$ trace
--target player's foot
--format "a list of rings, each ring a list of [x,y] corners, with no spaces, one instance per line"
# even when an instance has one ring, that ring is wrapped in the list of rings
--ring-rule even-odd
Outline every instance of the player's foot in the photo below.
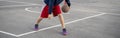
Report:
[[[37,27],[40,25],[36,24],[35,25],[34,29],[36,30],[40,29]]]
[[[64,27],[63,31],[63,35],[67,35],[67,31]]]

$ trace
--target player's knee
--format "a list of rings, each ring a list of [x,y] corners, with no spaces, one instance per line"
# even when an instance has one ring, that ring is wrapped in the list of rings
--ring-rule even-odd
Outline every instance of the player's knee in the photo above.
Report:
[[[62,14],[58,14],[58,16],[62,16]]]
[[[57,15],[61,18],[62,16],[63,18],[62,14]]]
[[[43,17],[39,17],[39,19],[43,19]]]

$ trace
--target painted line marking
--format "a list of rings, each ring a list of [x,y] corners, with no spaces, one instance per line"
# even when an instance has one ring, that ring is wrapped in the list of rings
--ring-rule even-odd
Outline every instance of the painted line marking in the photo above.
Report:
[[[120,15],[120,14],[108,13],[106,14],[113,15]]]
[[[4,6],[0,6],[0,8],[9,7],[14,7],[25,6],[29,6],[36,5],[40,5],[42,4],[37,4],[25,2],[21,2],[13,1],[4,0],[0,0],[1,1],[11,2],[16,3],[22,3],[23,5],[10,5]],[[26,5],[24,5],[24,4],[25,4]]]
[[[33,7],[28,7],[30,8],[25,8],[25,11],[36,13],[41,13],[37,11],[32,11],[29,9]]]
[[[52,26],[38,30],[39,31],[34,31],[21,34],[17,35],[10,33],[2,31],[0,31],[2,33],[7,34],[12,36],[19,37],[25,35],[26,35],[37,32],[44,30],[50,29],[56,27],[60,26],[62,24],[57,24],[59,25]],[[88,19],[91,18],[98,16],[100,16],[105,14],[107,13],[103,13],[101,14],[100,14],[93,16],[88,17],[76,20],[69,22],[68,22],[64,24],[68,24],[82,20]],[[39,4],[35,4],[31,3],[21,2],[12,1],[8,1],[6,2],[10,2],[21,3],[34,5],[41,5]],[[15,5],[11,6],[7,6],[9,7],[18,6],[30,6],[28,5]],[[24,10],[28,10],[28,8],[27,8]],[[3,0],[1,1],[5,1],[6,0]],[[3,7],[8,7],[6,6],[5,6]]]
[[[78,8],[73,8],[71,8],[76,10],[74,11],[79,11],[88,12],[99,13],[105,13],[111,15],[120,15],[120,14],[116,14],[111,12],[107,13],[109,12],[103,12],[95,10],[92,10],[87,8],[83,8],[77,9]]]
[[[5,6],[0,6],[0,8],[11,7],[16,7],[27,6],[34,6],[32,5],[9,5]]]
[[[59,24],[57,25],[52,26],[45,28],[41,29],[37,31],[33,31],[25,33],[18,35],[16,36],[19,37],[30,34],[37,32],[46,30],[57,27],[61,26],[61,24]],[[76,22],[83,20],[88,19],[99,16],[106,14],[107,13],[102,13],[100,14],[99,14],[87,17],[80,19],[75,20],[65,23],[66,24],[64,25],[69,24]]]
[[[0,31],[0,33],[3,33],[8,35],[15,36],[16,38],[17,35],[10,33],[4,31]]]
[[[0,31],[0,33],[2,33],[13,36],[18,37],[19,37],[30,34],[37,32],[42,31],[53,28],[60,26],[61,26],[61,24],[57,24],[59,25],[52,26],[38,30],[39,31],[33,31],[21,34],[17,35],[10,33],[2,31]],[[80,19],[79,19],[65,23],[65,24],[69,24],[83,20],[88,19],[99,16],[106,14],[111,14],[113,13],[102,13],[100,14],[91,16]],[[10,1],[6,1],[9,2],[21,3],[28,4],[35,5],[39,5],[41,4],[36,4],[23,2]],[[15,6],[29,6],[27,5],[12,5]],[[25,8],[25,10],[28,10],[30,8]],[[120,15],[120,14],[113,14],[114,15]],[[6,0],[1,0],[4,1]],[[5,7],[7,7],[6,5]],[[12,7],[11,5],[10,7]],[[9,7],[9,6],[8,5],[8,7]]]
[[[13,36],[18,37],[24,36],[30,34],[35,33],[41,31],[47,30],[53,28],[61,26],[61,24],[57,24],[59,25],[56,25],[44,28],[37,31],[33,31],[21,34],[17,35],[3,31],[0,31],[0,33],[2,33]],[[64,25],[69,24],[83,20],[88,19],[99,16],[106,14],[107,13],[100,13],[102,14],[98,14],[96,15],[90,16],[83,18],[75,20],[65,23],[66,24]]]
[[[25,8],[25,11],[36,13],[40,13],[44,7],[43,5],[41,11],[34,11],[30,10],[32,7]],[[71,14],[69,12],[67,13],[62,13],[65,14]]]
[[[11,2],[16,3],[21,3],[26,5],[10,5],[4,6],[0,6],[0,8],[3,7],[15,7],[24,6],[28,6],[37,5],[38,6],[42,4],[38,4],[32,3],[24,2],[12,1],[4,0],[0,0],[1,1]]]
[[[11,1],[5,0],[0,0],[3,1],[11,2],[18,3],[28,4],[33,5],[39,5],[41,4],[37,4],[25,2],[22,2],[18,1],[20,2],[15,1]]]

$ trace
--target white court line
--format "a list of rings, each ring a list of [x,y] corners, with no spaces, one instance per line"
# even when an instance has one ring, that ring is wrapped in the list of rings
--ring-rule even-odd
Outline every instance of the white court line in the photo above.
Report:
[[[82,8],[78,9],[74,8],[71,8],[76,10],[74,11],[81,11],[86,12],[90,12],[97,13],[95,12],[100,13],[105,13],[111,15],[120,15],[120,14],[111,13],[109,12],[110,13],[104,12],[93,10]]]
[[[22,2],[18,1],[20,2],[15,1],[11,1],[11,0],[10,1],[6,0],[0,0],[1,1],[5,1],[9,2],[20,3],[26,4],[35,5],[39,5],[41,4],[37,4],[25,2]]]
[[[29,9],[33,7],[30,7],[24,9],[24,10],[29,12],[40,13],[44,7],[46,5],[39,5],[43,7],[41,8],[40,12],[36,11],[32,11]]]
[[[36,13],[40,13],[44,7],[43,5],[42,8],[40,12],[38,11],[34,11],[30,10],[32,7],[25,8],[25,11]],[[62,13],[65,14],[71,14],[69,12],[67,13]]]
[[[21,34],[17,35],[10,33],[2,31],[0,31],[2,33],[7,34],[13,36],[18,37],[26,35],[37,32],[49,29],[57,27],[61,25],[62,24],[57,24],[59,25],[52,26],[38,30],[39,31],[33,31]],[[100,14],[91,16],[80,19],[79,19],[65,23],[65,24],[69,24],[83,20],[95,17],[100,16],[105,14],[107,13],[102,13]],[[21,3],[33,5],[39,5],[41,4],[36,4],[23,2],[11,1],[6,1],[9,2]],[[4,1],[6,0],[1,0]],[[17,5],[16,4],[16,6],[17,6]],[[12,6],[11,5],[11,7],[12,7]]]
[[[32,5],[9,5],[5,6],[0,6],[0,8],[11,7],[16,7],[27,6],[34,6]]]
[[[13,36],[18,37],[19,37],[30,34],[41,31],[53,28],[54,28],[62,25],[60,24],[52,26],[45,28],[41,29],[37,31],[33,31],[21,34],[17,35],[3,31],[0,31],[0,33],[2,33]],[[88,19],[99,16],[106,14],[107,13],[102,13],[100,14],[99,14],[87,17],[75,20],[65,23],[66,24],[64,25],[69,24],[83,20]]]
[[[29,9],[33,7],[28,7],[30,8],[25,8],[25,11],[36,13],[41,13],[37,11],[32,11]]]
[[[120,14],[111,13],[107,13],[107,14],[112,15],[120,15]]]
[[[17,35],[10,33],[4,31],[0,31],[0,33],[3,33],[8,35],[15,36],[16,38]]]
[[[59,24],[57,25],[52,26],[45,28],[41,29],[37,31],[33,31],[25,33],[18,35],[16,36],[19,37],[30,34],[41,31],[53,28],[61,26],[61,24]],[[64,25],[69,24],[76,22],[83,20],[88,19],[99,16],[106,14],[107,13],[103,13],[99,14],[87,17],[75,20],[65,23],[66,24]]]
[[[10,5],[4,6],[0,6],[0,8],[9,7],[16,7],[23,6],[27,6],[38,5],[42,5],[40,4],[36,4],[32,3],[22,2],[12,1],[4,0],[0,0],[1,1],[5,1],[10,2],[19,3],[28,4],[26,5]]]

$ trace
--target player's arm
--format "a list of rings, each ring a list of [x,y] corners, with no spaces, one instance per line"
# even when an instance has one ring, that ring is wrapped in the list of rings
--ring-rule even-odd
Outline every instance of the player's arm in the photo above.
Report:
[[[51,14],[52,14],[53,4],[53,0],[49,0],[48,9],[48,13]]]
[[[70,8],[71,5],[70,0],[65,0],[65,1]]]
[[[51,16],[53,8],[53,2],[54,4],[53,0],[47,0],[49,1],[48,8],[48,15],[49,13],[48,18],[51,19],[52,18],[52,14]]]

